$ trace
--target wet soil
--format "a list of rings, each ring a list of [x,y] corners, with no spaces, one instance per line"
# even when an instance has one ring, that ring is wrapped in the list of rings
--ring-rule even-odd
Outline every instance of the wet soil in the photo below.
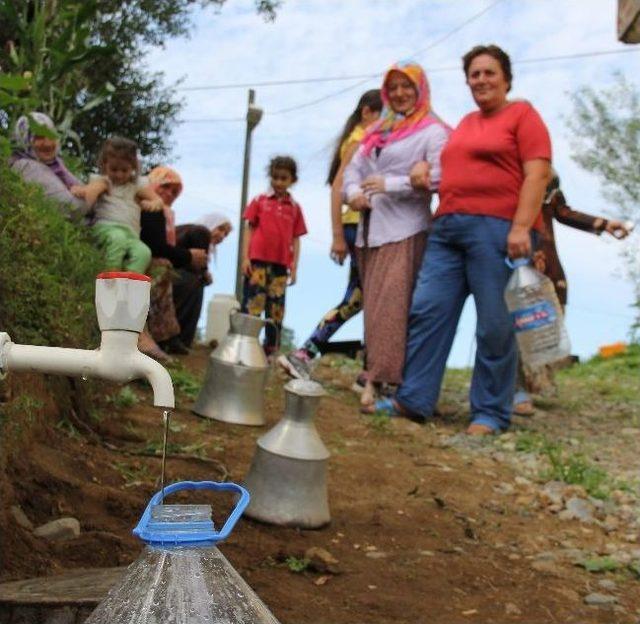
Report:
[[[604,577],[548,555],[569,542],[581,549],[598,552],[611,538],[598,526],[563,520],[512,496],[505,496],[498,485],[517,484],[515,468],[489,454],[464,452],[441,441],[464,428],[457,417],[424,427],[405,421],[373,420],[358,413],[358,397],[348,389],[356,375],[325,361],[316,371],[330,393],[321,402],[316,421],[320,434],[332,453],[328,475],[332,522],[320,530],[297,530],[242,520],[221,550],[283,624],[433,623],[482,622],[637,622],[640,617],[640,582],[628,574],[607,575],[615,581],[615,605],[586,606],[584,595],[601,591],[597,583]],[[55,544],[47,543],[8,519],[3,528],[2,581],[56,573],[66,569],[126,565],[136,558],[142,546],[130,533],[160,479],[160,458],[126,453],[155,453],[162,444],[162,413],[150,406],[150,390],[135,385],[139,403],[127,408],[112,407],[86,423],[97,436],[67,422],[43,428],[7,468],[14,500],[36,526],[67,514],[79,519],[83,531],[79,538]],[[179,407],[173,414],[170,451],[201,458],[170,458],[167,463],[167,480],[242,480],[249,467],[257,439],[266,429],[227,425],[192,415],[189,400],[179,394]],[[284,376],[273,371],[266,398],[268,428],[282,416]],[[305,568],[305,552],[311,547],[324,548],[339,561],[335,573]],[[198,379],[204,374],[208,352],[200,348],[181,361]],[[230,503],[227,499],[215,515],[221,520]]]

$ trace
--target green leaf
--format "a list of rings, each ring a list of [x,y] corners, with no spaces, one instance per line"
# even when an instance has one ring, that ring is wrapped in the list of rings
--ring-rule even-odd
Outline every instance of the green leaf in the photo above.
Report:
[[[8,91],[17,92],[27,90],[31,84],[31,79],[21,76],[13,74],[0,74],[0,88]]]

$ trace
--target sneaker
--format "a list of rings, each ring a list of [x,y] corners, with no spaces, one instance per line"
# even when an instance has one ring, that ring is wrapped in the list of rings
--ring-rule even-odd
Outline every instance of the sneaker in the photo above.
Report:
[[[299,349],[286,355],[283,354],[279,356],[277,361],[281,368],[289,375],[294,378],[300,379],[309,380],[311,376],[309,368],[309,364],[312,358],[303,349]]]

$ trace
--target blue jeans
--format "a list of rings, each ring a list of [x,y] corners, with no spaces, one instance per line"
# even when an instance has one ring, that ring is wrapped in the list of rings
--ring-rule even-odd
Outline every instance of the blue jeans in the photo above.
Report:
[[[435,220],[427,244],[427,248],[417,281],[410,310],[407,349],[403,380],[396,396],[401,406],[425,418],[431,416],[437,402],[448,357],[465,300],[470,293],[475,299],[477,317],[477,350],[470,393],[471,421],[499,430],[509,427],[512,409],[516,373],[517,349],[511,320],[504,299],[504,291],[511,272],[505,263],[507,237],[511,226],[511,221],[492,217],[456,213],[445,215]]]

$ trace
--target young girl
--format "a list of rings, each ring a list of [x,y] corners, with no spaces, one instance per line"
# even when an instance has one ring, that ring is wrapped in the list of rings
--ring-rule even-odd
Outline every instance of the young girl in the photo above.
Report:
[[[130,140],[118,137],[107,139],[99,155],[98,165],[101,175],[92,175],[88,185],[73,187],[72,192],[78,197],[84,198],[88,205],[96,204],[95,211],[96,219],[93,230],[96,239],[105,252],[106,268],[112,270],[122,270],[144,273],[148,268],[151,258],[151,252],[148,246],[140,240],[140,209],[155,211],[163,209],[163,203],[159,196],[147,186],[148,182],[139,176],[139,163],[136,143]]]
[[[300,250],[299,238],[307,232],[301,208],[287,191],[297,180],[297,164],[290,156],[277,156],[271,160],[267,169],[271,182],[271,190],[253,199],[246,208],[244,215],[246,223],[242,244],[242,271],[245,276],[242,307],[243,312],[258,316],[265,312],[265,317],[272,320],[274,325],[268,324],[266,328],[265,350],[268,356],[278,350],[285,309],[285,293],[287,284],[295,284]]]

